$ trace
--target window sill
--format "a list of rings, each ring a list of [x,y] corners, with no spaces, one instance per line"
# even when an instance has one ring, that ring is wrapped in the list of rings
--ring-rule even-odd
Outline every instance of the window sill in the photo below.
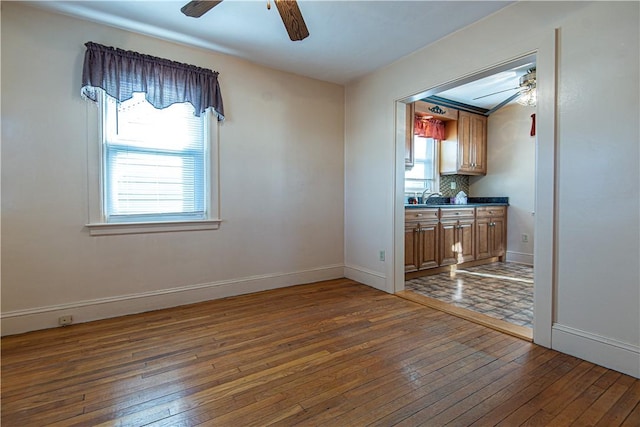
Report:
[[[196,221],[181,221],[159,222],[118,223],[94,223],[86,224],[91,236],[134,234],[170,232],[209,230],[216,230],[220,228],[221,220],[198,220]]]

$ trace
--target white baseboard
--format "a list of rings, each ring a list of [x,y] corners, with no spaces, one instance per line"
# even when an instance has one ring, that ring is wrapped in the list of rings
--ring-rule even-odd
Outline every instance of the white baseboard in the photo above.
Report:
[[[559,324],[554,324],[552,328],[552,348],[556,350],[623,373],[640,379],[640,347],[598,335]]]
[[[386,288],[386,275],[358,266],[348,265],[344,267],[344,276],[347,278],[383,291],[388,292]]]
[[[307,270],[247,277],[141,293],[102,298],[28,309],[4,312],[0,315],[2,336],[49,328],[58,327],[58,317],[66,315],[73,315],[73,323],[80,323],[155,310],[261,291],[308,283],[345,277],[343,265],[330,265]]]
[[[511,251],[507,251],[506,256],[506,261],[511,262],[529,265],[534,266],[534,258],[533,254],[524,253]]]

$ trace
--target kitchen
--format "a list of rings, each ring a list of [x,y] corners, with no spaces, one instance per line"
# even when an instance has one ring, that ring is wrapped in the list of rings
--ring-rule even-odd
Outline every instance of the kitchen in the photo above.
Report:
[[[426,96],[415,102],[406,105],[406,128],[412,130],[405,136],[405,290],[402,295],[426,304],[528,339],[532,336],[533,310],[533,244],[535,164],[535,101],[527,98],[535,92],[535,61],[524,61],[508,69]]]

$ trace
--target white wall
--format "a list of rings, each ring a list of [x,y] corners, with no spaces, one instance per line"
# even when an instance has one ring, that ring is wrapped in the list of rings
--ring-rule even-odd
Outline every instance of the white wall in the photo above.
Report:
[[[393,102],[537,50],[540,78],[536,183],[536,267],[544,260],[544,269],[536,270],[536,318],[534,338],[537,342],[621,371],[640,377],[640,309],[638,151],[638,95],[639,67],[638,2],[518,2],[475,24],[346,86],[345,254],[346,274],[391,293],[400,286],[396,281],[402,281],[402,197],[399,170],[402,166],[402,151],[394,141],[396,133]],[[387,261],[381,264],[375,256],[380,248],[387,250]],[[558,63],[554,64],[556,27]],[[558,82],[557,97],[552,83]]]
[[[535,137],[530,136],[531,124],[531,114],[535,113],[535,108],[513,103],[500,109],[488,117],[487,154],[488,172],[486,176],[470,177],[470,194],[476,197],[485,197],[498,196],[509,197],[507,248],[507,260],[533,265],[534,229],[535,191]],[[528,235],[528,242],[522,242],[522,234]]]
[[[14,2],[2,3],[2,334],[54,326],[61,314],[72,314],[77,322],[288,285],[343,276],[343,233],[344,87],[261,67],[232,57],[183,46],[47,12]],[[220,203],[223,222],[219,230],[97,237],[91,237],[84,226],[88,221],[87,178],[87,146],[97,142],[87,125],[96,108],[80,98],[82,60],[87,40],[219,70],[227,120],[220,128]]]

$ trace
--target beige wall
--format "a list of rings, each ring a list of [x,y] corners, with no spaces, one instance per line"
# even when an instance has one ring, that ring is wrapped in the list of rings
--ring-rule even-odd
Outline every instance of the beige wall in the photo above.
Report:
[[[540,98],[538,113],[535,254],[536,274],[534,338],[536,342],[618,370],[640,377],[640,259],[639,158],[639,40],[638,27],[639,5],[635,2],[520,2],[346,86],[345,252],[345,273],[352,277],[389,292],[402,288],[403,234],[402,189],[403,162],[402,129],[396,125],[396,113],[401,117],[403,109],[395,106],[396,101],[533,52],[537,52]],[[381,248],[387,251],[387,263],[378,262],[376,255]],[[629,183],[617,188],[612,181]],[[603,206],[611,215],[602,215]],[[617,203],[603,205],[609,199]]]
[[[535,137],[530,136],[531,124],[531,114],[535,113],[535,108],[514,103],[506,106],[488,116],[487,156],[488,172],[486,176],[470,177],[470,194],[476,197],[504,196],[509,197],[507,250],[507,260],[525,263],[533,265],[535,193]],[[528,242],[522,242],[522,234],[528,235]]]
[[[281,286],[343,276],[343,203],[344,89],[340,86],[268,69],[232,57],[183,46],[31,8],[15,2],[2,2],[2,330],[4,334],[57,325],[58,315],[73,314],[76,322]],[[91,237],[84,226],[88,221],[87,178],[87,146],[98,142],[87,124],[97,110],[80,97],[81,72],[86,40],[219,70],[227,120],[220,127],[220,206],[222,222],[220,230],[95,237]]]

